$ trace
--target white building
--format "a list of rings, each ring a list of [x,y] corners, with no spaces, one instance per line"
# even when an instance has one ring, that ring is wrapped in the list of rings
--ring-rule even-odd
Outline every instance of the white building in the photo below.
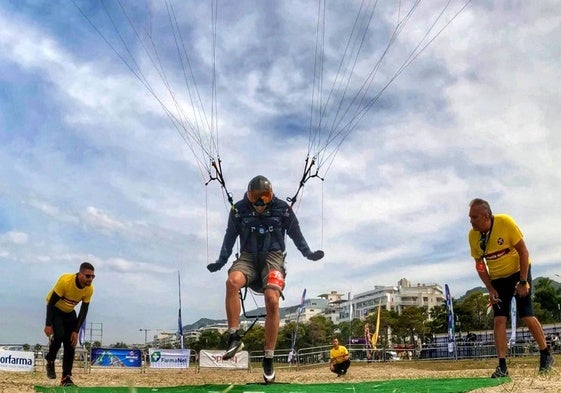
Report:
[[[338,314],[348,317],[342,320],[349,320],[348,315],[352,313],[352,319],[359,318],[363,318],[370,313],[375,312],[380,304],[384,309],[395,311],[400,314],[406,307],[421,307],[426,306],[428,310],[432,309],[434,306],[443,304],[445,297],[441,286],[433,283],[429,284],[421,284],[411,285],[411,282],[404,278],[397,283],[397,287],[389,286],[376,286],[371,290],[354,295],[350,302],[341,302],[339,306],[347,309],[341,310]]]
[[[351,293],[343,294],[333,291],[329,293],[320,295],[316,298],[306,299],[298,323],[304,323],[314,316],[323,315],[332,320],[335,325],[353,319],[364,319],[368,314],[376,312],[379,305],[387,310],[391,310],[401,313],[406,307],[421,307],[426,306],[430,311],[434,306],[443,304],[445,297],[441,286],[433,283],[412,285],[407,279],[403,278],[394,286],[375,286],[370,290],[353,295]],[[279,323],[282,327],[286,323],[297,321],[299,306],[291,306]],[[227,329],[226,323],[201,327],[195,332],[185,332],[193,338],[203,330],[216,330],[222,335]],[[241,321],[242,328],[247,327],[253,320]],[[260,318],[257,323],[264,324],[264,318]]]
[[[313,316],[319,315],[324,313],[329,306],[328,300],[323,298],[312,298],[310,299],[305,299],[303,308],[300,314],[298,321],[302,323],[308,322]],[[298,307],[291,308],[291,311],[286,313],[283,320],[284,323],[295,322],[298,317]]]

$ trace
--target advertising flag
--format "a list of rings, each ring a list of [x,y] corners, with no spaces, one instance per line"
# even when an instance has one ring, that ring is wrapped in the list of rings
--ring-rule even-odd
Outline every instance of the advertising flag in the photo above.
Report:
[[[454,318],[453,305],[448,284],[445,284],[445,294],[447,314],[448,330],[448,352],[453,353],[455,349],[455,333]]]
[[[184,348],[183,337],[183,328],[182,323],[181,308],[181,286],[180,277],[180,273],[178,270],[178,290],[179,300],[178,321],[178,327],[177,336],[180,343],[180,348],[182,349]]]
[[[516,341],[516,332],[517,326],[516,321],[517,323],[516,299],[514,296],[511,301],[510,311],[511,323],[511,333],[509,341],[509,346],[511,349],[514,345]]]
[[[375,331],[372,335],[371,341],[372,345],[372,346],[375,350],[379,336],[380,321],[381,313],[381,299],[378,306],[377,320],[376,323]]]
[[[296,323],[294,333],[293,331],[293,336],[291,348],[290,352],[289,352],[287,360],[289,364],[293,360],[295,353],[295,346],[297,338],[298,330],[298,325],[300,316],[302,311],[303,311],[304,307],[306,292],[306,287],[302,293],[300,305],[297,311]]]

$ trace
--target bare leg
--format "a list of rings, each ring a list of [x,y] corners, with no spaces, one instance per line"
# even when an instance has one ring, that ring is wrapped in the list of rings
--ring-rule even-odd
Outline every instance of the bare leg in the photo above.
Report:
[[[506,358],[508,346],[507,341],[506,326],[506,322],[507,318],[503,316],[499,316],[494,318],[494,335],[495,343],[497,351],[498,358]]]
[[[240,271],[232,271],[229,275],[226,284],[226,294],[225,305],[228,323],[228,328],[235,328],[239,327],[241,307],[239,296],[239,290],[245,285],[246,281],[245,276]]]
[[[530,332],[536,341],[540,350],[546,349],[547,344],[541,324],[535,316],[527,317],[522,318],[522,319]]]
[[[272,289],[265,289],[264,293],[266,310],[264,346],[264,350],[274,350],[276,346],[280,320],[279,311],[279,302],[280,294],[278,290]]]

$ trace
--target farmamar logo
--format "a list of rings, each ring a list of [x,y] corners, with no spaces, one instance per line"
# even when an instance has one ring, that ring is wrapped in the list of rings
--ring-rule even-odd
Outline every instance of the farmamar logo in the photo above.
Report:
[[[151,362],[158,362],[161,358],[161,352],[157,351],[151,354]]]

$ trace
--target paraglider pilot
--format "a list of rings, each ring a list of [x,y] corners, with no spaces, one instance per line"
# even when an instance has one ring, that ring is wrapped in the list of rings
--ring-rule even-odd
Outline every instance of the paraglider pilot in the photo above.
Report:
[[[240,289],[247,286],[256,291],[264,294],[266,312],[264,345],[263,376],[266,383],[274,383],[275,376],[273,360],[280,322],[279,309],[279,300],[285,285],[285,235],[289,236],[303,256],[313,261],[323,258],[324,252],[320,250],[312,252],[301,232],[297,218],[290,206],[284,201],[277,198],[273,193],[272,183],[265,177],[260,175],[250,181],[243,199],[235,203],[230,212],[226,231],[218,260],[208,265],[208,270],[212,272],[220,270],[227,262],[237,238],[240,240],[240,254],[229,269],[226,284],[226,298],[225,302],[229,331],[228,349],[222,358],[227,361],[243,348],[239,325],[241,306],[238,294]]]

